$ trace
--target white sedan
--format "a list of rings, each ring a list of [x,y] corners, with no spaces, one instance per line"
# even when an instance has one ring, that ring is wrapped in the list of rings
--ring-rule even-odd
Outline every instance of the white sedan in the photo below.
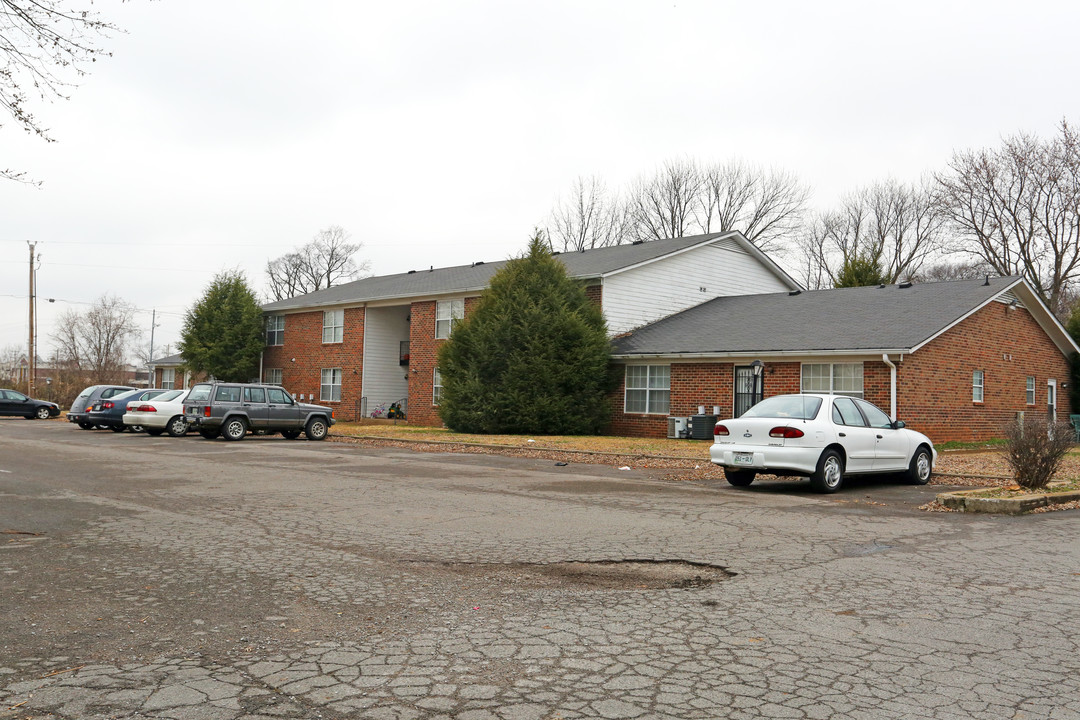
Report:
[[[888,415],[872,404],[861,399],[839,395],[800,394],[775,396],[758,402],[739,418],[722,420],[715,425],[710,457],[713,463],[724,467],[727,481],[734,486],[748,486],[759,473],[787,476],[808,476],[815,490],[829,493],[839,491],[845,476],[876,473],[902,474],[913,484],[926,484],[930,480],[936,456],[933,444],[925,435],[905,428],[903,421],[892,421]]]
[[[189,390],[170,390],[155,397],[151,400],[130,402],[122,419],[124,426],[141,426],[148,434],[157,436],[165,432],[174,437],[182,437],[188,432],[188,424],[184,418],[183,401],[187,396]]]

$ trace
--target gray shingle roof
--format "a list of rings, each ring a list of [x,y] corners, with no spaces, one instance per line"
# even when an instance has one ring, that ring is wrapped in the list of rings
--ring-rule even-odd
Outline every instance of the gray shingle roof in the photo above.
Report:
[[[405,297],[425,296],[479,290],[487,287],[492,275],[506,264],[504,260],[470,265],[428,269],[419,269],[415,272],[370,277],[296,297],[268,303],[262,306],[264,312]],[[586,279],[600,277],[608,273],[662,257],[733,233],[714,233],[705,235],[659,240],[636,244],[626,244],[577,252],[563,253],[555,256],[564,263],[571,277]]]
[[[178,353],[167,356],[152,360],[151,359],[151,364],[156,365],[177,365],[182,364],[183,360],[182,355]]]
[[[720,297],[644,326],[613,341],[615,356],[744,353],[901,350],[913,348],[1020,281],[1018,277],[1001,277],[984,280],[973,280],[914,284],[906,288],[896,285],[810,291],[795,295],[787,293]]]

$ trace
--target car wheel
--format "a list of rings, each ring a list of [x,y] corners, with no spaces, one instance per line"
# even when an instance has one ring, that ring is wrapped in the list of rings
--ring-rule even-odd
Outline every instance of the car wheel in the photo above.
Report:
[[[929,450],[924,446],[920,446],[916,451],[910,463],[906,478],[910,483],[918,485],[925,485],[930,481],[932,474],[932,456]]]
[[[116,426],[106,426],[111,430],[116,433],[121,433],[125,431],[125,426],[121,425]],[[100,427],[106,427],[105,425]]]
[[[50,416],[50,412],[49,408],[45,407],[40,407],[35,411],[34,415],[36,419],[43,420],[47,420]]]
[[[285,430],[281,432],[282,436],[286,439],[292,440],[297,439],[300,435],[302,431],[296,430]]]
[[[147,435],[148,434],[156,437],[161,435],[166,431],[162,428],[150,428],[146,430]]]
[[[220,431],[216,429],[212,430],[208,429],[200,429],[199,433],[204,439],[211,440],[216,439],[220,435]]]
[[[237,441],[241,440],[245,437],[247,430],[247,426],[244,420],[240,417],[233,417],[226,420],[221,429],[221,434],[224,439],[231,441]]]
[[[166,429],[171,437],[182,437],[186,435],[189,429],[189,426],[187,422],[183,417],[178,415],[170,419],[166,427]]]
[[[812,487],[819,492],[828,493],[834,493],[841,488],[843,480],[843,461],[839,452],[830,449],[823,452],[818,462],[816,470],[810,477]]]
[[[328,427],[325,420],[317,417],[309,420],[305,428],[305,434],[308,440],[319,441],[324,440],[328,433]]]
[[[745,487],[750,485],[756,477],[756,473],[752,471],[742,470],[737,470],[726,468],[724,471],[727,482],[732,485],[738,487]]]
[[[91,430],[95,428],[94,424],[86,422],[78,422],[77,424],[80,429],[87,430]]]

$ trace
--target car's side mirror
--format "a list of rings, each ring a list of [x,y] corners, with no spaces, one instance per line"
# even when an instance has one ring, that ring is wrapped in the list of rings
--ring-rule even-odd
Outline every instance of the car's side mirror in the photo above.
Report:
[[[906,427],[906,423],[901,420],[897,420],[892,423],[893,429],[901,429]]]

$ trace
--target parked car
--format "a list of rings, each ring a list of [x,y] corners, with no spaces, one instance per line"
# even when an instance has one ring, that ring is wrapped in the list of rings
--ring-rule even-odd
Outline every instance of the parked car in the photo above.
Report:
[[[248,430],[264,433],[280,432],[286,439],[296,439],[303,430],[308,440],[322,440],[327,436],[329,428],[336,422],[333,409],[326,407],[296,402],[282,387],[269,385],[229,383],[199,383],[193,386],[184,404],[185,419],[207,440],[220,436],[234,441],[243,439]]]
[[[189,426],[184,417],[183,402],[189,391],[182,390],[169,390],[148,401],[129,401],[122,419],[124,426],[140,426],[150,435],[158,436],[166,432],[173,437],[182,437],[188,432]]]
[[[710,450],[710,461],[723,467],[728,483],[737,486],[748,486],[759,473],[787,476],[808,476],[813,487],[820,492],[832,493],[840,489],[845,477],[863,474],[901,474],[914,484],[926,484],[930,480],[937,454],[928,436],[906,428],[902,421],[892,421],[886,413],[865,400],[841,395],[797,394],[770,397],[757,403],[740,417],[719,421],[714,428],[714,443]]]
[[[93,409],[94,405],[100,401],[113,398],[118,395],[136,389],[129,386],[105,385],[95,385],[86,388],[78,395],[68,412],[67,418],[69,422],[75,423],[84,430],[94,429],[95,424],[89,420],[89,414]]]
[[[45,419],[58,416],[60,411],[59,406],[54,403],[33,399],[17,391],[6,389],[0,389],[0,416],[20,416],[30,419]]]
[[[124,426],[123,417],[129,402],[150,400],[166,392],[166,389],[152,389],[144,390],[136,389],[115,395],[110,398],[96,401],[87,415],[87,421],[96,427],[107,428],[115,432],[122,432],[128,428],[136,432],[142,432],[141,426]]]

